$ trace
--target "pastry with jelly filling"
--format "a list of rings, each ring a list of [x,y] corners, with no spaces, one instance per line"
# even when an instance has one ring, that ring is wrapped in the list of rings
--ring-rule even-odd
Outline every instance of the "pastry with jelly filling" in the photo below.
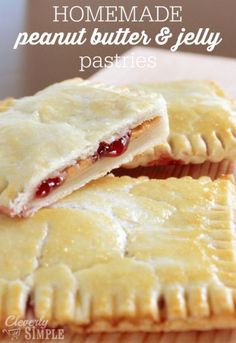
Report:
[[[107,176],[91,182],[50,207],[39,210],[32,218],[11,218],[0,214],[0,282],[1,326],[11,316],[26,318],[31,315],[36,319],[47,320],[50,327],[66,327],[79,332],[101,332],[176,331],[236,328],[236,316],[235,301],[236,297],[235,216],[235,185],[229,176],[213,181],[206,176],[196,180],[186,177],[180,179],[150,180],[146,177],[138,178]]]
[[[103,176],[111,170],[131,161],[134,156],[153,146],[166,140],[168,133],[168,121],[165,101],[161,95],[138,95],[132,92],[98,84],[94,84],[76,78],[50,86],[34,95],[18,99],[8,99],[1,104],[0,115],[0,210],[11,216],[19,215],[28,216],[40,208],[51,204],[94,179]]]

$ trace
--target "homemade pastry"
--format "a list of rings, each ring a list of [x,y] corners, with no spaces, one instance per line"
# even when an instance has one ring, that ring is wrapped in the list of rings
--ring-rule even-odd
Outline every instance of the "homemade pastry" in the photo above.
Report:
[[[177,165],[174,164],[170,165],[160,165],[148,167],[140,167],[132,169],[119,168],[113,171],[114,176],[126,176],[135,177],[146,176],[152,179],[166,179],[171,177],[182,178],[180,177],[190,176],[195,179],[197,179],[203,176],[207,176],[214,180],[222,176],[227,175],[236,175],[236,161],[224,160],[218,163],[214,163],[207,161],[201,164],[197,164]]]
[[[66,332],[65,335],[64,343],[236,343],[236,330],[212,330],[210,331],[206,331],[180,332],[172,333],[174,332],[165,333],[161,332],[157,333],[147,333],[143,332],[129,333],[101,333],[81,334],[69,332]]]
[[[224,159],[235,160],[236,156],[236,102],[228,98],[217,84],[211,81],[176,81],[167,83],[131,85],[129,88],[135,90],[141,90],[147,93],[161,93],[167,102],[170,128],[170,134],[167,144],[156,145],[155,147],[136,157],[133,162],[125,167],[136,167],[140,165],[144,166],[151,165],[201,163],[205,161],[218,162]]]
[[[181,331],[195,329],[203,330],[215,328],[236,328],[235,300],[236,296],[235,213],[235,185],[229,176],[212,182],[207,176],[196,180],[189,177],[179,179],[171,178],[167,180],[150,180],[146,177],[135,179],[127,177],[117,178],[110,175],[90,183],[81,189],[55,204],[51,208],[43,209],[30,218],[10,218],[0,214],[0,249],[1,253],[0,266],[0,312],[2,327],[10,315],[23,318],[30,312],[37,318],[47,320],[49,326],[61,326],[82,332],[173,331]]]
[[[27,216],[43,206],[47,206],[82,186],[92,179],[96,179],[122,164],[130,161],[137,154],[153,146],[158,142],[166,141],[168,133],[168,124],[165,101],[160,95],[137,95],[125,90],[121,90],[90,83],[79,79],[71,79],[51,86],[39,92],[33,96],[23,98],[18,100],[8,99],[2,102],[0,118],[0,210],[12,216],[19,215]]]

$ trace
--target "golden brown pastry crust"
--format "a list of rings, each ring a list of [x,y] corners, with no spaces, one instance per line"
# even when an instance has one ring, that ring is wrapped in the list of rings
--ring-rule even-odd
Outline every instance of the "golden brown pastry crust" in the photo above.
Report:
[[[204,330],[216,328],[236,328],[235,308],[236,266],[234,242],[235,238],[235,186],[230,178],[222,178],[213,182],[207,176],[195,181],[189,177],[180,179],[150,180],[146,178],[132,179],[128,177],[117,178],[109,176],[91,183],[79,191],[60,201],[51,208],[39,211],[33,218],[19,220],[0,216],[0,248],[2,255],[0,262],[1,323],[4,324],[6,317],[13,314],[25,318],[28,300],[30,297],[34,315],[39,318],[48,320],[49,326],[62,325],[81,332],[140,331],[167,331]]]
[[[177,81],[166,83],[131,85],[130,89],[142,91],[146,93],[153,93],[157,92],[162,94],[167,102],[170,128],[170,133],[168,143],[163,145],[159,145],[134,158],[136,159],[126,166],[132,168],[140,165],[144,166],[153,165],[176,164],[201,163],[205,161],[218,162],[222,161],[223,159],[234,160],[236,155],[236,102],[228,97],[219,86],[219,85],[212,81]]]
[[[125,161],[129,161],[138,153],[145,150],[145,145],[150,147],[155,144],[156,134],[161,136],[165,141],[168,134],[168,127],[165,102],[161,96],[140,96],[131,92],[101,85],[89,83],[80,79],[72,79],[51,86],[39,92],[33,96],[16,100],[12,99],[7,99],[0,104],[0,144],[2,148],[0,152],[0,211],[13,215],[30,215],[41,207],[47,206],[90,181],[104,175],[111,170],[119,166]],[[126,134],[130,130],[135,128],[147,120],[151,120],[156,117],[162,117],[161,125],[157,125],[153,133],[130,144],[124,154],[119,157],[96,163],[96,168],[87,173],[66,181],[46,198],[35,202],[34,195],[41,182],[55,176],[59,172],[74,164],[79,160],[84,160],[94,155],[98,149],[99,143],[104,141],[110,143]]]

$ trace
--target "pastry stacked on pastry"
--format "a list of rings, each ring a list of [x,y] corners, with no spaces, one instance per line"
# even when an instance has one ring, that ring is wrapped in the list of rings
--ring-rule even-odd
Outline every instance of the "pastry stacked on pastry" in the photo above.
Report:
[[[209,81],[177,81],[168,83],[131,85],[129,88],[147,94],[162,94],[167,102],[169,120],[170,132],[167,142],[164,144],[158,144],[144,153],[134,158],[133,162],[128,164],[127,167],[147,166],[173,164],[189,164],[187,163],[199,164],[206,161],[215,162],[219,162],[223,160],[235,160],[236,154],[236,102],[226,96],[223,91],[215,82]]]
[[[39,92],[33,96],[23,98],[19,100],[9,99],[2,103],[2,110],[0,114],[0,185],[0,209],[11,216],[20,215],[27,216],[67,195],[92,180],[102,176],[123,164],[131,161],[135,156],[154,146],[157,142],[162,145],[166,140],[168,133],[168,120],[164,98],[158,94],[144,95],[140,96],[128,90],[117,89],[89,83],[80,79],[74,79],[55,84]]]
[[[9,317],[47,320],[48,327],[62,327],[77,332],[145,332],[219,329],[236,327],[236,307],[235,200],[236,195],[234,177],[222,176],[213,182],[208,176],[196,180],[190,177],[159,179],[105,176],[115,168],[171,164],[201,163],[205,161],[219,162],[224,159],[233,160],[236,152],[236,106],[214,83],[205,81],[191,81],[152,85],[131,86],[127,89],[120,89],[73,79],[49,87],[35,95],[17,100],[11,99],[2,102],[0,116],[0,246],[0,327],[5,328]]]

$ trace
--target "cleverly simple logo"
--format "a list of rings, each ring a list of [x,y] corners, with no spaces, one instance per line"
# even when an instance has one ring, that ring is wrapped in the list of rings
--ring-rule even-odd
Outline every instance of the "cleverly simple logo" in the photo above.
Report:
[[[10,339],[12,340],[16,340],[20,337],[21,329],[16,327],[16,328],[7,329],[7,328],[2,329],[2,332],[7,334]]]
[[[8,336],[12,341],[23,337],[25,341],[40,340],[64,340],[64,329],[60,328],[48,328],[48,321],[39,319],[40,320],[32,319],[20,319],[14,316],[9,316],[5,321],[5,327],[2,331],[2,333]]]

